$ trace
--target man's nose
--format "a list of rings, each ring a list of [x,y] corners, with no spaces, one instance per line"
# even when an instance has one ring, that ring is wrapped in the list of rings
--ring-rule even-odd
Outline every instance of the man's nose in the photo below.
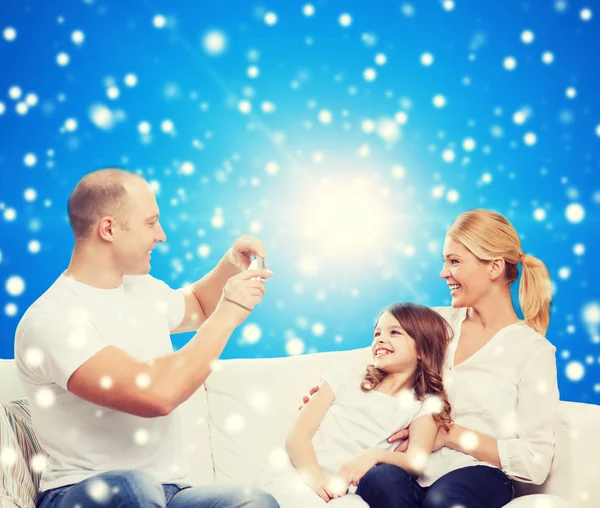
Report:
[[[156,243],[163,242],[167,241],[166,240],[166,235],[163,228],[162,229],[162,225],[159,225],[159,229],[158,234],[155,239]]]

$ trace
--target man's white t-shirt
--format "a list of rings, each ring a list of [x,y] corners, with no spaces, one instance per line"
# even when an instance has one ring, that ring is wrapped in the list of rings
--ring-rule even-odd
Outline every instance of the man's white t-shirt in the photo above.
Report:
[[[71,375],[91,357],[109,345],[122,349],[140,361],[147,361],[173,352],[170,334],[183,320],[185,305],[183,294],[149,275],[124,276],[122,284],[116,289],[97,289],[61,275],[47,291],[26,311],[17,328],[15,340],[15,359],[18,373],[30,403],[33,426],[43,448],[49,456],[47,467],[42,474],[40,491],[76,483],[103,472],[119,469],[140,469],[152,474],[162,483],[188,485],[183,479],[188,475],[189,467],[184,457],[178,409],[164,417],[144,418],[96,405],[74,395],[67,390],[67,383]],[[101,385],[110,390],[110,379],[101,379]]]

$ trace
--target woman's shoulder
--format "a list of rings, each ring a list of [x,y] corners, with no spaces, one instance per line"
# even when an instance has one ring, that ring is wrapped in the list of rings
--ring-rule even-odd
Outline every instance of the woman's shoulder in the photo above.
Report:
[[[536,330],[531,326],[522,320],[515,325],[511,327],[510,332],[508,336],[512,338],[516,345],[527,351],[527,353],[532,355],[543,350],[555,352],[556,348],[547,338]]]

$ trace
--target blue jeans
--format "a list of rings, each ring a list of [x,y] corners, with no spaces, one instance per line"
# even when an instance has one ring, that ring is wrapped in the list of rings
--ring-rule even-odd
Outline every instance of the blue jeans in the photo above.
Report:
[[[371,508],[450,508],[459,506],[463,508],[499,508],[509,503],[513,494],[512,482],[500,469],[484,466],[471,466],[455,470],[441,477],[429,487],[423,488],[417,483],[416,479],[397,466],[386,464],[380,464],[369,470],[360,481],[356,493],[361,496]]]
[[[49,490],[42,493],[37,503],[37,508],[123,508],[127,507],[140,508],[220,508],[280,508],[273,496],[252,487],[213,485],[198,487],[180,488],[172,484],[162,484],[150,474],[135,470],[118,470],[97,475],[75,484]]]

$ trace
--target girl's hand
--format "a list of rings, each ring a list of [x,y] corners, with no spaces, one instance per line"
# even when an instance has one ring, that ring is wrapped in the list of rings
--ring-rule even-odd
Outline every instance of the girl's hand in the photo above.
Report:
[[[446,446],[446,442],[448,435],[449,432],[444,430],[442,427],[439,427],[434,444],[432,450],[432,452],[436,451]]]
[[[340,469],[338,476],[345,480],[350,484],[357,486],[362,477],[372,468],[379,463],[379,450],[375,449],[368,449],[355,459],[343,465]]]

